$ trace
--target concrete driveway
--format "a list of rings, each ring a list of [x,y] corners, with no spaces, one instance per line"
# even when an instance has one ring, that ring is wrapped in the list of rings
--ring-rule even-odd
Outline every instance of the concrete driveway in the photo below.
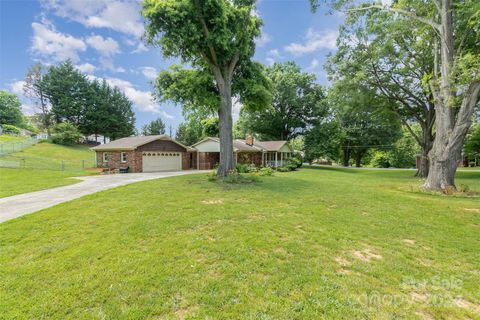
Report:
[[[141,181],[205,172],[209,171],[189,170],[191,171],[160,172],[148,173],[114,174],[106,175],[78,177],[82,182],[67,186],[49,189],[40,191],[17,195],[0,199],[0,223],[9,220],[41,210],[65,202],[87,195],[101,191]]]

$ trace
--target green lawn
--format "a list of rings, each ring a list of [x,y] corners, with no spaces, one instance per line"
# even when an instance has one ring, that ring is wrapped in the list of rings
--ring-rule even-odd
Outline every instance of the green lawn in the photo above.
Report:
[[[0,135],[0,143],[20,142],[26,139],[25,138],[25,137],[14,136],[10,135]]]
[[[53,161],[58,161],[62,160],[67,161],[78,161],[85,160],[91,163],[94,161],[95,152],[91,150],[89,146],[83,145],[65,146],[51,143],[47,142],[42,142],[44,143],[39,143],[29,148],[23,150],[14,154],[15,156],[22,157],[31,157],[49,159]]]
[[[68,172],[44,170],[28,169],[20,169],[0,168],[0,198],[30,192],[56,187],[63,186],[80,182],[80,180],[72,178],[72,173]]]
[[[89,174],[82,167],[94,167],[94,152],[84,145],[72,146],[63,146],[44,142],[37,144],[15,153],[0,157],[0,165],[19,166],[15,169],[0,168],[0,198],[17,194],[41,190],[75,183],[81,180],[69,178],[71,177]]]
[[[407,171],[360,171],[317,168],[265,177],[258,184],[226,187],[207,180],[204,175],[186,176],[142,182],[91,195],[30,215],[0,224],[0,318],[111,319],[174,319],[179,318],[216,319],[476,319],[480,313],[480,198],[447,197],[413,192],[420,183]],[[461,172],[458,181],[480,191],[480,172]]]

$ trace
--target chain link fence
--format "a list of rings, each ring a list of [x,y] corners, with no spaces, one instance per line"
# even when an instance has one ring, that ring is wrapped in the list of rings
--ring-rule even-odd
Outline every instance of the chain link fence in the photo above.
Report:
[[[7,168],[25,168],[45,170],[63,171],[76,172],[82,172],[86,168],[91,168],[95,166],[94,159],[86,160],[59,160],[55,159],[38,157],[22,156],[10,155],[0,156],[0,167]]]
[[[0,156],[18,152],[35,144],[38,143],[38,140],[33,138],[28,138],[26,139],[21,141],[9,142],[0,143]]]

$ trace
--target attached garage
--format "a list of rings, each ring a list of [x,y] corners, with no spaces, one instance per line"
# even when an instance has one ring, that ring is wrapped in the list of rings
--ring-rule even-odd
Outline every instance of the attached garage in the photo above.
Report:
[[[162,135],[156,136],[147,136],[129,137],[120,139],[92,148],[96,153],[97,167],[106,168],[116,170],[128,168],[128,172],[143,172],[174,171],[196,169],[196,150],[183,145],[168,136]]]
[[[175,171],[182,170],[182,154],[177,152],[160,152],[146,151],[142,153],[143,172],[169,171]]]

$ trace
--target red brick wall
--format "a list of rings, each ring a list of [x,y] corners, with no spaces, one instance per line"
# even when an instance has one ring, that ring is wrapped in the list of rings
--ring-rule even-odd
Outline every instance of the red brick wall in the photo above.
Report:
[[[116,169],[128,167],[130,168],[130,172],[141,172],[141,167],[142,163],[141,158],[141,152],[138,156],[139,153],[135,151],[123,151],[127,153],[127,162],[121,162],[121,151],[111,151],[107,152],[108,154],[108,162],[103,162],[103,157],[104,151],[96,151],[97,163],[97,167],[102,168],[109,168]]]
[[[218,164],[219,160],[219,153],[215,152],[198,152],[199,162],[199,169],[202,170],[209,170],[214,169],[214,167]]]
[[[197,153],[195,152],[185,152],[183,153],[182,154],[182,170],[196,169],[197,165],[197,161],[196,157]]]
[[[260,152],[239,152],[237,155],[237,163],[242,164],[253,164],[256,166],[261,166],[263,165],[262,160],[262,153]]]

